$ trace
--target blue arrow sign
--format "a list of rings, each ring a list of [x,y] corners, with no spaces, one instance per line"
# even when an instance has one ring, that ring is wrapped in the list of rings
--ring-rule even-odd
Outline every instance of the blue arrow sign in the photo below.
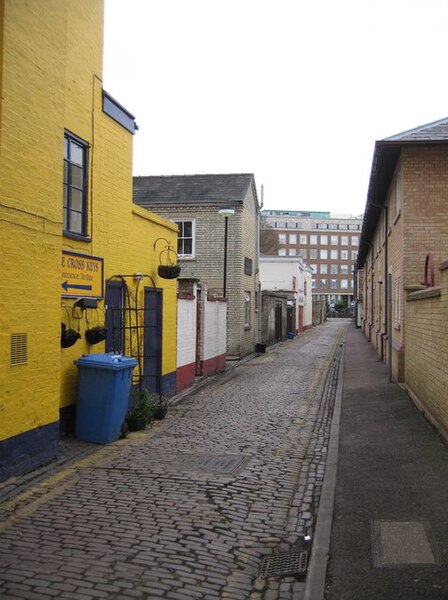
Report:
[[[66,280],[65,282],[61,284],[64,290],[67,291],[70,289],[80,290],[84,290],[88,291],[93,289],[91,285],[85,285],[69,284]]]

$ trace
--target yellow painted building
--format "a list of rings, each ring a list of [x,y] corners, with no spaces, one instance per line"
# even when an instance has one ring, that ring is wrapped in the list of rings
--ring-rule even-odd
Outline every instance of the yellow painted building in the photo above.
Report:
[[[177,246],[177,226],[132,204],[132,137],[136,127],[134,117],[102,89],[103,0],[0,0],[0,165],[0,318],[0,479],[26,471],[55,457],[60,432],[72,426],[77,392],[77,369],[73,361],[85,354],[117,351],[138,357],[134,380],[140,379],[147,388],[168,396],[175,390],[176,350],[176,281],[158,277],[159,254],[168,243]],[[106,340],[94,344],[86,331],[93,335],[107,325]]]

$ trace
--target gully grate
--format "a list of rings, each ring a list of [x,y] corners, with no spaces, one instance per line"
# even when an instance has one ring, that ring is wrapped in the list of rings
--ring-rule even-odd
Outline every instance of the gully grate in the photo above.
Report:
[[[263,560],[259,570],[259,576],[264,577],[279,577],[291,575],[305,577],[308,565],[308,551],[303,551],[299,552],[294,552],[266,557]]]

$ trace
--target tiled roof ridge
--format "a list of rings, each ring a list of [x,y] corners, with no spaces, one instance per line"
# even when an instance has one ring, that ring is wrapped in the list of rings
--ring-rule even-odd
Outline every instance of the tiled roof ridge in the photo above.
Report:
[[[430,131],[441,126],[448,126],[448,117],[446,117],[441,119],[425,124],[419,126],[393,135],[382,139],[381,141],[385,142],[392,141],[399,141],[409,139],[429,139],[427,140],[436,139],[441,139],[440,137],[434,136],[421,137],[417,137],[417,134],[420,134],[427,130]],[[448,133],[445,138],[448,140]]]

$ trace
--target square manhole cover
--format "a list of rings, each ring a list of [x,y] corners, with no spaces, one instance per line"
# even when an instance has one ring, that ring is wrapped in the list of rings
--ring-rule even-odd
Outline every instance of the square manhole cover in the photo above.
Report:
[[[263,560],[259,570],[259,576],[264,577],[281,577],[291,575],[305,577],[308,565],[308,551],[302,551],[298,552],[293,552],[265,557]]]
[[[182,455],[178,457],[177,462],[178,467],[188,470],[196,470],[208,472],[214,474],[233,474],[243,463],[247,458],[241,455],[208,455]]]
[[[417,565],[432,565],[441,563],[441,557],[429,524],[424,521],[391,521],[373,520],[370,522],[372,557],[374,566],[378,568]]]

